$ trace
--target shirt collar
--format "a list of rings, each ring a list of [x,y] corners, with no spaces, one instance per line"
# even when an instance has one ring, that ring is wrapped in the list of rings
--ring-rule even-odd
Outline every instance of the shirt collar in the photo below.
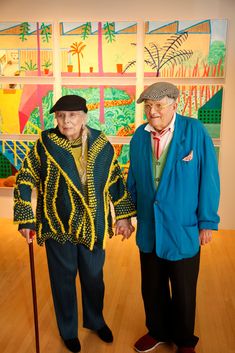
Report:
[[[166,128],[169,128],[169,130],[172,134],[173,133],[175,124],[176,114],[175,112],[173,118],[170,123]],[[145,127],[144,131],[145,130],[149,132],[156,132],[156,130],[148,123]]]

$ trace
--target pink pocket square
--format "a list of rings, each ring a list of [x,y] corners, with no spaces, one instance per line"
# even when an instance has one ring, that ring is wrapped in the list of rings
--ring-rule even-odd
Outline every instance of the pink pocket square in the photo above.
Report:
[[[190,153],[181,160],[188,162],[192,160],[193,158],[193,151],[194,150],[190,151]]]

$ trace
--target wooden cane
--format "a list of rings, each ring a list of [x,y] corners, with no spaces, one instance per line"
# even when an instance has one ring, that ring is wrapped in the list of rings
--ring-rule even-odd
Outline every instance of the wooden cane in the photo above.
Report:
[[[32,294],[33,301],[34,317],[35,335],[36,347],[36,353],[40,353],[39,338],[38,316],[37,304],[36,285],[35,274],[34,257],[33,244],[33,240],[30,244],[29,242],[29,248],[30,266],[31,274]],[[34,234],[34,231],[30,231],[30,238],[32,238]]]

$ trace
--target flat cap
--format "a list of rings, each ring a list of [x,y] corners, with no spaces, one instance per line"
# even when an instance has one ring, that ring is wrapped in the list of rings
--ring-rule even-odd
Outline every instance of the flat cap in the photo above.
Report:
[[[67,96],[62,96],[54,105],[50,110],[50,113],[53,113],[57,111],[84,111],[86,114],[88,110],[86,104],[86,99],[83,98],[83,97],[76,95],[65,95]]]
[[[166,96],[173,99],[177,99],[179,95],[179,91],[177,87],[174,85],[168,82],[157,82],[147,87],[141,94],[137,101],[137,103],[142,103],[143,101],[147,99],[152,100],[157,100],[157,101],[162,99]]]

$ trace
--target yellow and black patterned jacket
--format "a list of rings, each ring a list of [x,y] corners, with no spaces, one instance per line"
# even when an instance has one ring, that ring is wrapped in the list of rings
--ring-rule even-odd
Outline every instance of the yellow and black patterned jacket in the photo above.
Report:
[[[76,244],[81,242],[92,250],[95,243],[101,247],[105,248],[105,237],[113,235],[112,228],[112,221],[110,209],[110,200],[114,207],[116,220],[136,215],[135,208],[128,193],[119,165],[115,156],[113,147],[102,132],[89,128],[88,141],[87,170],[87,179],[86,196],[79,176],[69,141],[56,128],[44,131],[26,157],[18,174],[14,191],[14,221],[19,224],[19,228],[36,229],[38,245],[42,245],[46,239],[52,238],[62,243],[68,240]],[[37,190],[37,199],[36,218],[34,214],[31,202],[31,193],[35,186]]]

